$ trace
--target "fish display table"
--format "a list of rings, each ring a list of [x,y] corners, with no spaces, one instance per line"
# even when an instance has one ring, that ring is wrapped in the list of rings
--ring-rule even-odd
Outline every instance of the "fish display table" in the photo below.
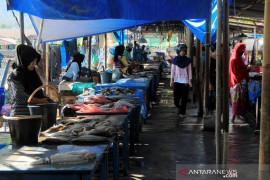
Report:
[[[29,146],[13,147],[15,146],[10,145],[0,150],[0,179],[9,179],[32,180],[44,180],[65,179],[80,180],[85,179],[89,180],[98,168],[100,175],[100,179],[107,179],[108,165],[108,154],[106,153],[108,148],[108,144],[100,144],[98,145],[89,145],[85,146],[71,145],[51,145]],[[35,165],[31,165],[31,162],[35,161],[37,157],[45,158],[58,153],[64,153],[72,151],[82,150],[85,149],[96,153],[96,159],[90,160],[89,162],[82,164],[53,164]]]
[[[129,164],[129,135],[130,137],[130,152],[131,154],[134,153],[134,144],[135,138],[134,133],[135,135],[134,117],[134,113],[135,109],[133,108],[131,109],[130,109],[128,114],[124,115],[113,115],[109,114],[97,115],[87,115],[87,117],[91,118],[95,118],[99,119],[115,121],[119,122],[118,125],[119,127],[123,127],[124,133],[122,138],[123,140],[123,146],[122,150],[123,158],[123,165],[124,163],[123,171],[124,175],[127,175],[127,172]],[[118,154],[118,143],[115,143],[114,150],[114,156],[117,160]],[[130,130],[129,132],[128,123],[130,120]],[[118,166],[118,162],[115,162],[116,166]],[[118,172],[114,172],[114,174],[117,173],[118,175]],[[117,142],[118,142],[118,140],[114,140]],[[114,169],[116,169],[115,166]]]

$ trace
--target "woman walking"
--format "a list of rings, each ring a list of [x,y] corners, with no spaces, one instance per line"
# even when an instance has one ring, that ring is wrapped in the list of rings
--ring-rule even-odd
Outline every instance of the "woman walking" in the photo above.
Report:
[[[175,57],[172,62],[171,69],[171,79],[170,86],[173,87],[174,93],[174,103],[177,109],[177,113],[180,117],[185,118],[187,102],[188,101],[188,97],[189,87],[192,87],[192,74],[191,61],[186,55],[187,50],[187,46],[182,43],[177,46],[177,50],[176,51],[178,56]]]

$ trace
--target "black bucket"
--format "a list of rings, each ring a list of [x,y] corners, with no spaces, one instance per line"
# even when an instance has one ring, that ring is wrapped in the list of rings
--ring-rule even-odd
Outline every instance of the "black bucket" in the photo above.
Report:
[[[38,143],[38,138],[40,130],[41,124],[42,116],[20,116],[18,117],[10,117],[8,120],[9,129],[12,141],[12,144],[17,145],[37,145]],[[15,119],[10,119],[10,118],[14,118]]]
[[[111,83],[112,81],[112,73],[110,72],[100,72],[101,80],[101,82],[102,84],[107,83]]]
[[[30,112],[30,115],[42,115],[41,131],[44,131],[48,129],[54,125],[56,124],[57,110],[58,103],[51,103],[47,104],[43,104],[29,105],[28,106]]]

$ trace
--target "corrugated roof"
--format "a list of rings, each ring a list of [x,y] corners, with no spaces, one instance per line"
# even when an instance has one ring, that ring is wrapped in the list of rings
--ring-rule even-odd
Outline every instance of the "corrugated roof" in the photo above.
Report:
[[[8,38],[16,39],[20,39],[20,29],[18,28],[0,28],[0,37],[2,36]],[[36,35],[36,33],[34,29],[25,29],[24,32],[25,32],[25,36]]]
[[[0,45],[16,45],[17,43],[17,41],[13,39],[9,38],[0,38]]]

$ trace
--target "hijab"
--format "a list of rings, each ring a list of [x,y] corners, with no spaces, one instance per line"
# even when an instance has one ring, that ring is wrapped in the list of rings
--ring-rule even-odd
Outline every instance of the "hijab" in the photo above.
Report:
[[[247,46],[243,43],[237,43],[233,50],[232,50],[230,58],[229,73],[230,88],[231,87],[232,87],[236,84],[240,82],[244,79],[249,80],[248,73],[247,69],[243,61],[241,56],[244,51],[246,47]]]
[[[71,63],[68,64],[66,71],[67,72],[73,62],[74,62],[78,63],[79,69],[79,74],[78,72],[79,76],[81,72],[81,64],[83,61],[85,57],[84,55],[79,53],[78,51],[77,54],[76,52],[73,56],[73,59]]]
[[[179,67],[180,68],[184,68],[188,66],[191,62],[191,60],[186,56],[178,56],[180,55],[176,56],[172,61],[172,65],[173,64]]]
[[[39,77],[35,69],[31,71],[28,70],[27,67],[29,65],[36,59],[37,59],[37,63],[40,61],[41,57],[39,53],[33,48],[30,46],[24,45],[20,44],[22,45],[18,45],[16,50],[17,54],[17,62],[12,65],[13,70],[11,74],[9,76],[9,80],[15,80],[21,82],[23,86],[26,93],[30,95],[35,90],[39,87],[42,86],[42,82]],[[42,90],[41,90],[36,93],[34,97],[40,98],[44,97]]]
[[[118,45],[120,46],[116,46],[114,54],[114,61],[115,63],[119,61],[118,56],[121,56],[122,58],[125,48],[123,45]]]

